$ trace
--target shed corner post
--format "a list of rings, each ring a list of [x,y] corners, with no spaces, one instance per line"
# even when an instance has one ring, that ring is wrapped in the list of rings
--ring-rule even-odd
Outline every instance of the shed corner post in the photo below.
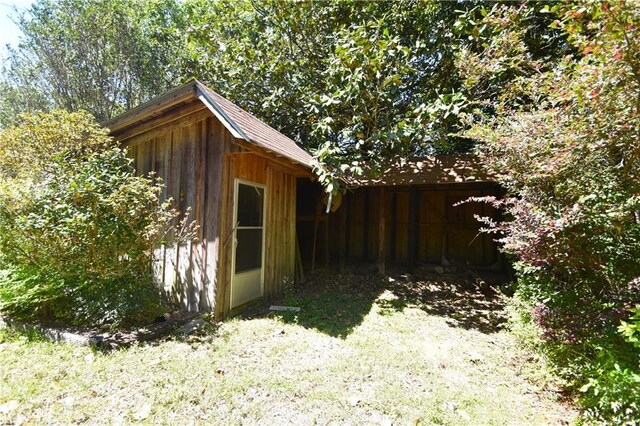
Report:
[[[345,193],[343,197],[342,205],[339,209],[339,230],[338,239],[339,261],[339,269],[342,274],[346,269],[347,245],[348,245],[347,228],[347,206],[348,200]]]
[[[379,218],[379,228],[378,233],[379,241],[378,250],[378,271],[381,275],[385,275],[386,271],[385,256],[386,258],[385,235],[385,187],[381,185],[380,189]]]
[[[419,224],[420,216],[420,194],[416,186],[413,184],[410,188],[409,223],[409,231],[408,246],[409,262],[412,269],[415,269],[418,258],[418,247],[420,223]]]

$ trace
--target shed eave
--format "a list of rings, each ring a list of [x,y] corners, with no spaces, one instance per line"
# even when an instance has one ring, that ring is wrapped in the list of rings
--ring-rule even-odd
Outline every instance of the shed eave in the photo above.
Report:
[[[142,104],[139,105],[110,120],[101,123],[103,127],[109,128],[112,133],[117,132],[136,123],[153,114],[165,110],[195,97],[197,80],[192,80]]]
[[[207,93],[206,91],[201,88],[200,83],[196,81],[196,95],[201,102],[207,106],[207,107],[232,134],[235,138],[242,139],[248,142],[251,142],[251,140],[224,111]]]
[[[245,148],[256,150],[266,150],[271,156],[285,158],[294,165],[299,165],[308,169],[313,169],[312,156],[294,143],[295,142],[278,131],[213,91],[196,79],[190,81],[128,111],[115,118],[101,124],[110,129],[112,135],[116,137],[126,133],[132,128],[143,125],[154,119],[162,117],[164,113],[182,103],[198,102],[222,124],[231,134],[236,139],[246,143]],[[273,142],[268,138],[276,138]]]

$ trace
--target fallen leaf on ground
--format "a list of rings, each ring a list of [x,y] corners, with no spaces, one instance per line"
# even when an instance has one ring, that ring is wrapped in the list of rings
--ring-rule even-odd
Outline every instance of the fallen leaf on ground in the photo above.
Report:
[[[352,396],[348,398],[348,402],[351,403],[349,404],[355,407],[356,406],[360,403],[361,400],[360,397],[356,396]]]
[[[149,404],[145,404],[138,410],[134,416],[134,420],[143,420],[147,418],[148,418],[151,413],[152,408]]]
[[[2,405],[0,405],[0,413],[3,414],[7,414],[16,409],[19,405],[18,401],[14,400],[12,400]]]

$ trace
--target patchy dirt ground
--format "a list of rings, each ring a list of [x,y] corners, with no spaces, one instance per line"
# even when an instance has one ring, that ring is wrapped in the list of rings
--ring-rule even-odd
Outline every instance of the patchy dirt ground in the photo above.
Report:
[[[315,273],[306,284],[293,290],[275,303],[301,307],[301,312],[267,312],[268,305],[259,306],[242,318],[233,319],[200,336],[183,339],[177,337],[108,353],[93,352],[87,348],[36,341],[4,332],[0,337],[0,423],[110,423],[191,424],[219,422],[231,424],[561,424],[573,421],[576,412],[559,401],[560,395],[553,389],[543,388],[525,379],[528,371],[539,366],[527,364],[526,355],[516,351],[513,337],[499,326],[504,320],[502,298],[470,274],[418,271],[414,276],[398,273],[384,279],[365,270],[342,274],[327,271]]]

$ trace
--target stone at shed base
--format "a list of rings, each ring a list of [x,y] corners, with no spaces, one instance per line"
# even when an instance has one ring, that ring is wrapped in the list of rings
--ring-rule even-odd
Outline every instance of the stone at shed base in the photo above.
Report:
[[[192,334],[202,329],[205,324],[205,320],[201,318],[197,318],[189,322],[178,329],[176,333],[180,335],[184,335],[187,336]]]

